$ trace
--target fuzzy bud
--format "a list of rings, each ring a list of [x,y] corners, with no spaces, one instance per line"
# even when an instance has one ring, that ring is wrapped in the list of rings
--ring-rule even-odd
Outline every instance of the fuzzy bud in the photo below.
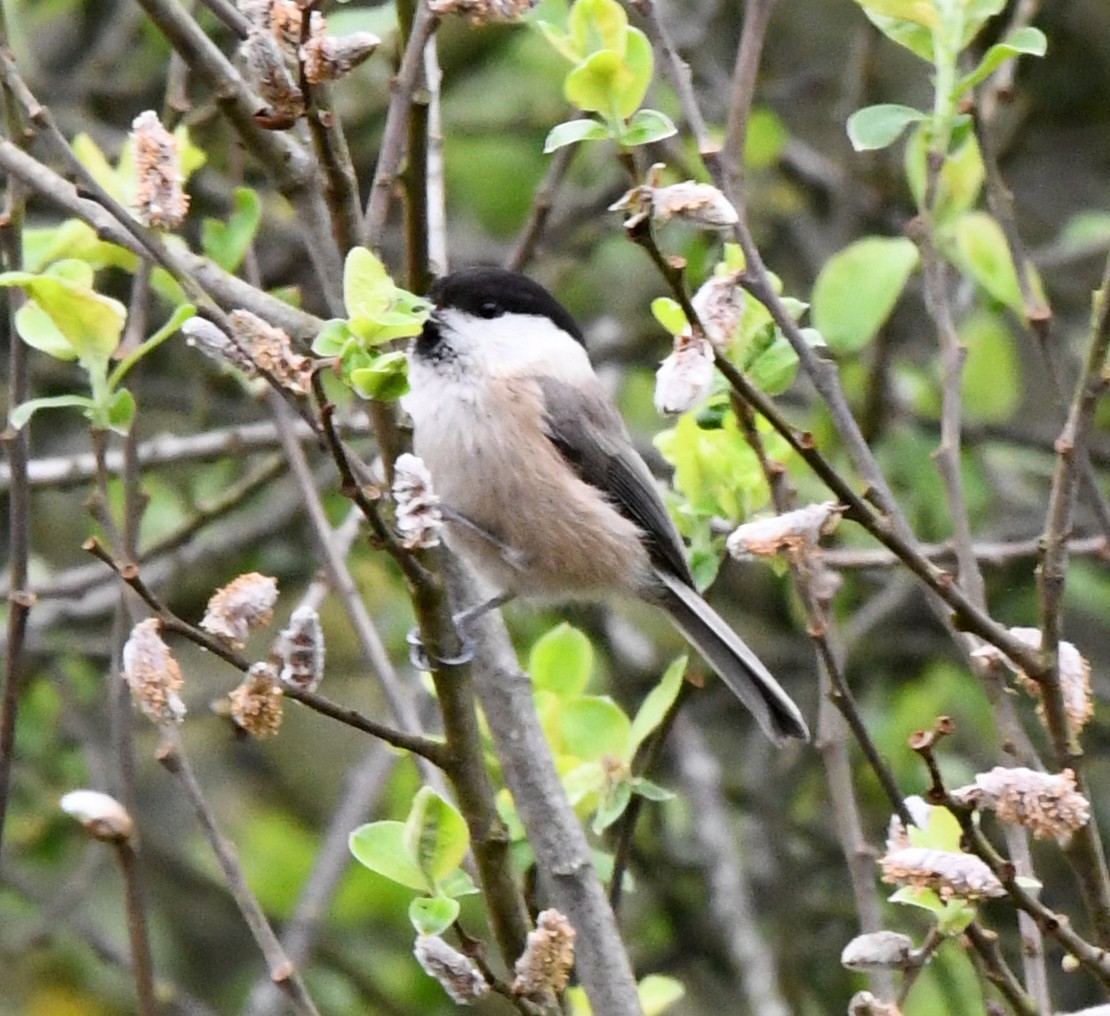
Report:
[[[896,1003],[883,1001],[869,991],[859,991],[850,999],[848,1007],[848,1016],[902,1016],[901,1011]]]
[[[271,32],[253,28],[241,48],[248,79],[267,105],[255,113],[255,118],[261,126],[271,129],[289,129],[305,111],[304,96],[294,80],[280,46]]]
[[[471,24],[478,25],[490,23],[516,21],[538,4],[538,0],[428,0],[429,11],[438,16],[455,15],[466,18]]]
[[[836,529],[845,508],[834,501],[811,505],[770,518],[753,521],[740,526],[727,538],[727,549],[734,558],[745,560],[758,556],[772,557],[783,551],[790,557],[801,557],[816,548],[821,538]]]
[[[313,84],[339,79],[368,58],[381,45],[381,38],[369,32],[359,32],[339,37],[328,36],[325,17],[319,12],[313,11],[310,22],[310,38],[300,49],[306,79]]]
[[[654,400],[657,411],[665,415],[679,414],[693,408],[709,394],[714,380],[714,360],[712,347],[704,337],[686,332],[675,337],[673,351],[661,364],[657,371]]]
[[[708,339],[720,350],[725,351],[736,337],[741,326],[746,297],[738,282],[739,273],[729,273],[724,275],[713,275],[702,284],[694,295],[691,302]]]
[[[1061,641],[1058,645],[1058,667],[1060,684],[1068,726],[1073,735],[1078,736],[1094,714],[1090,663],[1071,642]],[[1030,678],[997,647],[988,644],[976,649],[972,655],[989,662],[1002,664],[1018,675],[1019,682],[1028,692],[1040,701],[1042,693],[1039,684]],[[1041,649],[1041,633],[1039,629],[1030,627],[1013,627],[1008,630],[1012,636],[1034,649]],[[1045,720],[1043,703],[1038,702],[1037,712],[1043,724]]]
[[[271,0],[269,15],[269,26],[273,36],[283,51],[291,55],[295,53],[301,39],[303,16],[302,6],[295,0]]]
[[[315,691],[323,677],[325,654],[324,636],[317,611],[310,607],[298,607],[291,616],[287,627],[280,633],[277,651],[281,667],[279,676],[282,684],[292,686],[304,691]]]
[[[181,168],[177,139],[163,125],[155,112],[148,110],[138,115],[132,123],[132,134],[137,182],[134,204],[138,219],[149,228],[174,229],[182,223],[189,208],[189,199],[184,190],[184,176]]]
[[[909,846],[889,852],[879,860],[883,882],[932,889],[945,899],[953,898],[995,897],[1005,895],[1005,889],[987,865],[977,856],[960,852]]]
[[[996,767],[988,772],[977,774],[974,783],[953,791],[952,796],[963,803],[995,811],[1000,821],[1029,828],[1037,838],[1053,838],[1065,845],[1075,830],[1085,825],[1090,820],[1090,803],[1077,790],[1073,771],[1067,768],[1061,774],[1051,774],[1020,767]]]
[[[142,713],[157,724],[181,724],[187,711],[179,695],[183,680],[180,668],[160,634],[161,622],[155,618],[149,618],[135,625],[122,651],[122,665],[123,675],[129,686],[133,703]]]
[[[278,683],[275,668],[267,662],[259,662],[252,665],[245,678],[229,695],[231,717],[238,727],[251,736],[262,739],[277,735],[283,716],[282,707],[283,691]]]
[[[676,216],[696,225],[712,228],[723,228],[734,224],[739,220],[737,211],[720,190],[708,184],[689,181],[652,190],[652,214],[657,221],[665,222]]]
[[[430,475],[423,461],[418,457],[409,453],[404,453],[396,458],[392,491],[394,497],[396,525],[405,546],[410,549],[435,547],[439,544],[442,527],[442,515],[439,505],[439,499],[432,489]]]
[[[281,329],[271,325],[253,313],[243,309],[236,309],[229,314],[235,343],[241,351],[245,352],[258,370],[266,373],[290,392],[302,396],[308,393],[311,383],[312,360],[294,352],[290,337]]]
[[[219,590],[210,599],[200,627],[211,634],[224,639],[236,648],[242,648],[251,630],[269,624],[273,616],[273,609],[278,595],[277,584],[274,578],[252,572],[241,575]]]
[[[69,792],[60,799],[60,806],[63,811],[77,820],[93,838],[108,842],[128,842],[134,834],[134,821],[121,803],[109,795],[98,791],[84,789]]]
[[[574,961],[574,948],[575,930],[564,915],[554,909],[548,909],[538,914],[535,929],[528,934],[525,949],[514,965],[515,977],[511,988],[516,995],[541,998],[558,994],[566,987]]]
[[[841,955],[841,964],[847,969],[857,971],[871,971],[895,969],[904,971],[915,965],[913,942],[907,935],[883,930],[877,932],[862,934],[852,939],[844,948]]]
[[[468,1005],[489,993],[491,987],[481,972],[468,957],[456,950],[441,938],[433,935],[419,935],[415,942],[414,955],[427,974],[437,980],[454,1002],[460,1005]]]

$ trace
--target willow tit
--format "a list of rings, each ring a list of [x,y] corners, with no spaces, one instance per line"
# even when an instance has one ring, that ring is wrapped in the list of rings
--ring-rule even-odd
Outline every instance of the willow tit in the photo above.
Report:
[[[595,598],[614,592],[635,596],[661,607],[750,711],[773,742],[810,736],[799,709],[756,656],[697,593],[680,538],[649,471],[590,365],[580,328],[568,312],[538,283],[510,271],[484,267],[460,270],[437,280],[429,294],[435,308],[410,352],[410,391],[403,403],[414,423],[414,451],[425,461],[444,510],[446,540],[498,594],[490,606],[517,595],[550,599]]]

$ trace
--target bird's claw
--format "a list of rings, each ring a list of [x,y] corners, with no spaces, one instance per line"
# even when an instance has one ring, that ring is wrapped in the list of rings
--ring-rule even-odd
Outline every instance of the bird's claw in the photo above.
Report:
[[[434,666],[460,666],[471,662],[475,653],[475,642],[462,623],[465,619],[464,614],[454,614],[453,621],[460,643],[460,650],[456,655],[445,657],[429,656],[418,628],[414,628],[407,633],[406,640],[409,646],[409,656],[411,664],[417,669],[423,671],[431,671]]]

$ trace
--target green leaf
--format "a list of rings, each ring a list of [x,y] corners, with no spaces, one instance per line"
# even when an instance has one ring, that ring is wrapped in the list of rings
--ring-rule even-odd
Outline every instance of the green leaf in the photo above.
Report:
[[[550,153],[568,145],[589,140],[603,140],[611,137],[610,131],[606,125],[596,120],[588,118],[580,118],[557,124],[549,133],[545,141],[543,150],[545,154]]]
[[[1025,310],[1017,275],[1002,228],[995,219],[986,212],[974,211],[961,216],[955,226],[956,258],[962,268],[994,299],[1008,307],[1024,319]]]
[[[468,873],[460,867],[449,873],[438,883],[440,894],[454,898],[462,896],[476,894],[480,891]]]
[[[629,762],[643,741],[660,725],[676,699],[681,689],[688,661],[687,656],[683,655],[673,661],[667,668],[659,682],[644,699],[631,724],[629,739],[629,754],[625,761]]]
[[[777,327],[769,326],[756,336],[749,346],[741,365],[756,386],[769,395],[780,394],[788,389],[796,378],[799,361],[798,354],[782,332]]]
[[[976,68],[957,83],[952,98],[957,99],[990,76],[995,70],[1008,60],[1021,55],[1044,56],[1047,49],[1047,39],[1042,31],[1034,27],[1026,26],[1015,31],[1002,42],[992,45],[987,51]]]
[[[974,905],[965,900],[957,899],[948,900],[946,905],[939,915],[937,922],[937,931],[944,935],[953,936],[962,934],[975,918],[976,914],[976,909]]]
[[[61,258],[78,258],[95,268],[110,266],[120,267],[129,273],[134,271],[138,261],[137,255],[123,248],[99,239],[92,228],[79,219],[69,219],[57,225],[47,228],[28,228],[23,231],[24,260],[23,267],[25,271],[40,272],[53,262]]]
[[[564,703],[562,711],[562,733],[564,746],[568,753],[584,761],[597,761],[606,756],[622,761],[628,758],[631,729],[630,721],[620,707],[608,697],[598,696],[585,696]]]
[[[609,117],[616,112],[622,79],[628,74],[618,53],[608,48],[592,54],[573,68],[564,79],[564,94],[567,100],[578,109],[589,112],[600,112]]]
[[[621,132],[620,143],[627,148],[647,144],[673,136],[678,132],[673,122],[663,113],[653,109],[638,109],[631,117],[627,125]]]
[[[576,44],[569,34],[546,21],[540,20],[536,24],[547,41],[557,52],[573,64],[577,64],[585,56],[585,52],[577,48]]]
[[[440,935],[452,925],[458,917],[460,906],[457,900],[443,896],[434,897],[418,897],[412,900],[409,907],[409,919],[418,933],[425,935]]]
[[[465,821],[457,810],[431,788],[424,786],[417,793],[405,825],[404,843],[409,856],[415,859],[419,868],[433,886],[459,867],[469,848],[469,834]]]
[[[907,238],[867,237],[852,244],[832,257],[821,270],[815,283],[811,302],[814,325],[824,337],[830,349],[840,353],[854,353],[871,341],[891,313],[919,259],[917,247]]]
[[[660,1016],[669,1007],[685,996],[685,989],[682,983],[675,978],[663,975],[651,974],[639,981],[637,989],[643,1016]]]
[[[651,302],[651,312],[658,322],[672,335],[678,335],[686,331],[689,325],[684,311],[677,301],[669,297],[658,297]]]
[[[533,645],[529,656],[528,669],[534,689],[538,691],[548,691],[561,700],[573,699],[582,693],[592,673],[594,656],[593,646],[588,637],[579,630],[564,622],[541,636]]]
[[[261,218],[261,203],[255,191],[245,187],[237,187],[234,194],[234,209],[226,222],[212,218],[206,218],[202,223],[201,230],[203,251],[224,270],[233,273],[238,269],[246,255],[257,233]]]
[[[972,312],[958,327],[959,340],[968,349],[962,376],[964,414],[970,421],[999,422],[1010,418],[1017,409],[1021,399],[1022,364],[1016,350],[1014,338],[1002,316],[985,309],[979,309]]]
[[[365,398],[386,401],[395,401],[408,392],[407,359],[404,353],[397,351],[379,355],[369,367],[361,367],[351,372],[351,384],[359,395]]]
[[[121,434],[126,434],[129,430],[136,411],[136,405],[135,400],[131,392],[125,388],[121,388],[114,393],[107,407],[107,424],[110,429]]]
[[[618,820],[627,808],[631,800],[632,790],[628,780],[619,780],[608,787],[607,792],[596,810],[592,826],[593,832],[598,835]]]
[[[318,357],[332,357],[341,356],[349,343],[354,337],[345,319],[335,318],[327,321],[317,335],[312,344],[312,350]]]
[[[350,833],[349,848],[353,856],[367,868],[395,882],[413,889],[426,892],[434,887],[408,850],[406,844],[406,824],[395,821],[378,821],[361,826]]]
[[[939,14],[934,0],[856,0],[869,13],[875,13],[886,17],[910,22],[931,29],[939,24]]]
[[[938,223],[944,224],[969,210],[977,203],[986,176],[977,139],[972,133],[961,143],[952,147],[940,170],[935,201],[935,215]],[[926,125],[921,125],[911,136],[905,148],[904,166],[907,179],[918,207],[923,206],[929,141]]]
[[[575,767],[561,775],[561,783],[571,805],[576,808],[593,795],[602,793],[606,785],[605,769],[599,761],[590,761]]]
[[[15,313],[15,328],[22,340],[30,346],[59,360],[68,361],[76,359],[76,352],[48,314],[34,300],[26,300]]]
[[[768,169],[778,163],[790,138],[789,132],[784,122],[774,111],[767,107],[757,107],[752,109],[749,119],[744,144],[744,164],[751,169]]]
[[[931,29],[909,20],[887,16],[875,10],[865,9],[866,16],[881,32],[893,41],[905,47],[927,62],[934,63],[933,33]]]
[[[9,412],[9,425],[17,431],[23,428],[34,413],[42,409],[55,408],[79,408],[89,415],[95,404],[89,397],[74,395],[62,395],[32,399],[22,403]]]
[[[627,15],[620,3],[615,0],[576,0],[571,7],[568,18],[568,29],[573,45],[578,52],[584,55],[603,49],[612,49],[619,57],[623,57],[628,25]]]
[[[643,32],[635,28],[628,28],[625,33],[625,49],[623,57],[623,66],[626,72],[620,79],[616,107],[619,115],[626,118],[631,116],[636,112],[643,101],[651,82],[653,73],[653,51],[650,41]],[[626,144],[641,144],[645,141],[626,142]],[[666,121],[662,114],[656,115]]]
[[[362,247],[353,247],[347,255],[344,266],[343,291],[345,306],[349,316],[353,318],[361,317],[373,320],[377,314],[387,311],[391,304],[391,297],[394,284],[381,261],[369,249]]]
[[[925,119],[926,114],[912,107],[896,104],[880,104],[866,107],[857,111],[850,116],[847,123],[847,132],[854,149],[858,151],[876,150],[884,148],[893,143],[909,125]]]
[[[946,904],[933,889],[904,886],[892,894],[889,898],[890,902],[918,907],[939,915],[944,909]]]
[[[86,133],[82,132],[72,140],[71,147],[78,160],[102,188],[118,202],[126,207],[130,203],[131,195],[130,190],[95,141]]]
[[[671,791],[653,782],[642,777],[637,777],[628,781],[632,793],[653,801],[662,802],[675,799],[676,795]]]
[[[78,358],[87,365],[106,363],[118,345],[126,317],[126,308],[118,301],[100,294],[87,286],[73,283],[58,275],[9,272],[0,275],[0,286],[20,286],[41,308],[57,328]]]
[[[911,846],[933,849],[955,853],[962,853],[960,843],[962,836],[962,829],[955,815],[945,807],[930,806],[927,824],[923,827],[914,825],[906,829]]]

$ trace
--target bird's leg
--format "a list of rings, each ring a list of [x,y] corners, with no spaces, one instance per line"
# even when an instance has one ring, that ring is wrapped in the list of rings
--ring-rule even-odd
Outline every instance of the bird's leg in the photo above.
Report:
[[[464,514],[448,505],[440,504],[440,511],[446,519],[466,529],[498,550],[500,556],[505,563],[518,572],[524,571],[527,557],[519,550],[505,544],[496,536],[480,526]]]
[[[470,662],[474,657],[475,645],[470,629],[471,624],[481,616],[513,599],[515,593],[503,592],[470,608],[454,614],[452,620],[461,645],[459,653],[451,657],[434,659],[437,664],[449,666],[462,665]],[[431,669],[429,657],[426,651],[418,628],[413,628],[408,634],[406,638],[410,648],[410,661],[416,669],[426,671]]]

